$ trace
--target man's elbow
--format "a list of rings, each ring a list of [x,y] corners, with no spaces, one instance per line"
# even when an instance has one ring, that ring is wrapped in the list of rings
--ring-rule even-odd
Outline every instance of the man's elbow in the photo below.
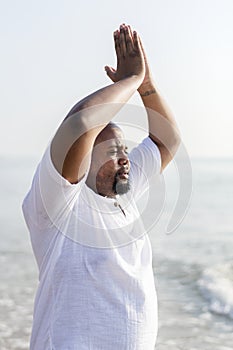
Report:
[[[160,152],[161,158],[161,173],[165,168],[173,159],[181,143],[181,138],[178,134],[173,136],[166,145],[165,145],[161,143],[157,143],[157,146]]]

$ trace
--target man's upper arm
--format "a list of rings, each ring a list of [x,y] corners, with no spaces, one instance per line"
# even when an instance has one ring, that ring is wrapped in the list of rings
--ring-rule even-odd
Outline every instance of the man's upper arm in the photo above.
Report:
[[[160,153],[161,159],[161,171],[160,169],[161,173],[164,169],[170,162],[173,159],[176,152],[178,148],[179,144],[178,142],[174,143],[172,148],[171,146],[169,150],[165,145],[163,145],[158,139],[154,138],[151,134],[149,136],[153,143],[157,146]]]
[[[70,116],[63,122],[57,131],[52,141],[51,146],[51,158],[54,165],[57,171],[67,180],[72,184],[78,183],[82,179],[86,172],[88,168],[90,161],[91,153],[95,139],[98,134],[102,128],[94,128],[89,131],[86,131],[81,122],[74,117]]]

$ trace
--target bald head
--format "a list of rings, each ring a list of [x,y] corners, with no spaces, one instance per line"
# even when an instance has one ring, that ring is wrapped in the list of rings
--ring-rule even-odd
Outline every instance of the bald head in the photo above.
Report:
[[[96,138],[94,145],[95,146],[102,142],[112,139],[118,138],[122,138],[123,139],[124,137],[122,129],[116,124],[112,122],[110,122],[98,135]]]

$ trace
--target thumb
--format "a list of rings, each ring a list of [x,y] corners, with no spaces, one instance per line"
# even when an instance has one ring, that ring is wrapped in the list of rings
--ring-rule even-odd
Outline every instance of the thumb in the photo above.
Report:
[[[109,78],[114,82],[115,82],[115,75],[116,71],[113,67],[107,66],[105,66],[105,70]]]
[[[146,55],[145,50],[142,44],[141,38],[139,36],[139,44],[143,54],[145,61],[146,59]]]

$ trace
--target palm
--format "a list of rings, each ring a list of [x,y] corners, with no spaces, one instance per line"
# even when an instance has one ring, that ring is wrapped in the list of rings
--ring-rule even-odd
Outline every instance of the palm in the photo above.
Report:
[[[130,76],[134,75],[139,76],[144,80],[145,72],[145,64],[142,50],[140,46],[140,40],[136,32],[132,33],[130,26],[121,26],[120,32],[118,31],[114,32],[115,47],[117,58],[117,68],[115,69],[106,65],[105,69],[110,79],[114,82],[116,82]]]

